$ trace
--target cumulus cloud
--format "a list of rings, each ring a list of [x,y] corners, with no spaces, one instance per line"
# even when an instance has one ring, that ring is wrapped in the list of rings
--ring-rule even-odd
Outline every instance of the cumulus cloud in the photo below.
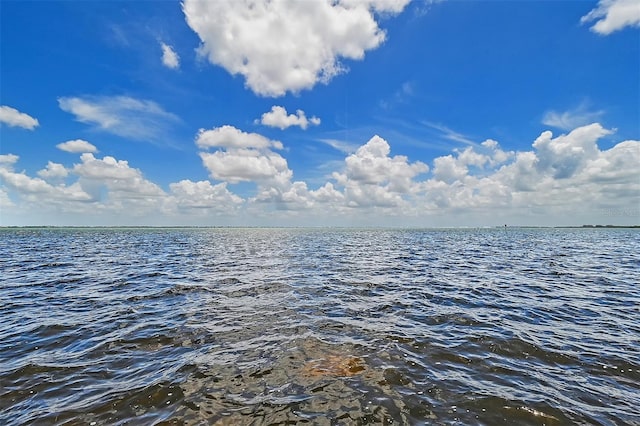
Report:
[[[201,152],[200,156],[205,166],[213,179],[236,183],[247,181],[263,183],[268,182],[281,185],[289,181],[292,175],[285,158],[270,149],[283,149],[282,142],[271,140],[257,133],[246,133],[232,126],[227,125],[209,130],[200,129],[196,137],[196,145],[202,148],[219,148],[214,152]]]
[[[38,120],[25,113],[23,113],[14,108],[4,105],[0,107],[0,123],[3,123],[11,127],[21,127],[30,130],[32,130],[39,125]]]
[[[12,154],[0,155],[0,183],[4,185],[3,191],[11,190],[17,192],[24,201],[38,205],[46,204],[59,205],[64,202],[85,202],[90,200],[91,196],[82,190],[81,186],[74,184],[69,186],[61,185],[53,185],[40,178],[34,178],[29,176],[24,172],[14,172],[13,165],[18,161],[19,157]],[[59,168],[55,165],[51,167],[59,173]]]
[[[434,169],[433,173],[436,180],[443,181],[450,184],[466,176],[468,172],[467,166],[456,160],[460,158],[455,158],[451,155],[434,158]]]
[[[318,117],[313,116],[308,119],[307,118],[304,111],[298,109],[295,114],[288,114],[285,108],[280,106],[273,106],[270,112],[263,113],[259,122],[264,125],[279,128],[283,130],[292,126],[298,126],[303,129],[307,129],[308,125],[318,125],[322,122]]]
[[[289,182],[279,187],[264,185],[259,186],[257,195],[249,199],[250,204],[254,209],[253,211],[259,214],[265,214],[255,208],[257,204],[260,208],[265,203],[273,203],[279,212],[292,212],[305,211],[310,214],[314,214],[325,215],[328,209],[333,213],[345,212],[348,209],[345,204],[345,195],[330,182],[325,183],[324,185],[316,190],[309,189],[306,182],[300,181]]]
[[[472,200],[479,200],[475,192],[481,182],[486,187],[498,188],[504,194],[503,201],[510,210],[521,208],[537,208],[556,220],[562,220],[565,213],[572,212],[574,216],[579,212],[586,210],[594,211],[610,202],[619,205],[631,205],[640,195],[640,183],[631,164],[640,160],[640,141],[625,141],[606,151],[601,151],[597,145],[597,140],[614,132],[603,128],[598,122],[590,125],[577,128],[566,134],[555,137],[548,131],[543,132],[532,144],[533,151],[517,152],[514,159],[477,181],[472,175],[464,179],[462,184],[474,190],[463,201],[462,206],[473,205]],[[487,208],[498,204],[496,197],[489,197],[481,204]]]
[[[566,135],[561,135],[552,139],[552,132],[548,131],[543,132],[533,143],[533,147],[537,149],[538,168],[543,171],[548,171],[552,174],[554,178],[560,179],[569,177],[588,161],[598,156],[599,151],[596,144],[597,140],[606,135],[613,133],[611,130],[604,129],[600,124],[596,123],[578,128]]]
[[[230,151],[218,151],[214,153],[201,153],[200,155],[206,168],[210,171],[211,177],[217,180],[227,181],[231,183],[238,183],[244,181],[250,181],[257,182],[271,180],[285,182],[289,180],[292,174],[287,165],[287,161],[283,157],[276,153],[270,152],[262,152],[252,149],[239,149]]]
[[[359,60],[363,58],[366,51],[379,47],[385,41],[386,33],[377,25],[375,13],[397,14],[403,10],[409,0],[348,0],[328,1],[316,0],[308,1],[286,0],[267,1],[233,0],[205,1],[201,0],[184,0],[183,9],[188,25],[198,34],[202,43],[198,52],[213,64],[221,66],[234,75],[240,74],[245,78],[246,84],[255,94],[266,96],[281,96],[288,92],[294,93],[311,88],[319,82],[327,83],[335,76],[345,71],[340,58]]]
[[[501,149],[497,141],[489,139],[477,146],[464,148],[464,150],[454,149],[454,155],[448,155],[434,158],[433,178],[450,184],[460,180],[468,175],[470,167],[478,169],[491,168],[504,163],[514,156],[514,152],[506,152]]]
[[[196,145],[201,148],[221,148],[238,149],[242,148],[265,149],[271,147],[278,149],[282,149],[282,143],[278,141],[273,141],[257,133],[247,133],[229,125],[225,125],[220,127],[208,130],[200,129],[196,137]]]
[[[640,194],[640,184],[635,165],[640,159],[640,141],[624,141],[605,151],[601,151],[597,144],[598,140],[614,132],[596,123],[574,129],[570,132],[555,137],[549,130],[544,132],[532,143],[532,150],[517,152],[504,152],[496,141],[488,140],[477,146],[470,146],[463,150],[454,150],[453,154],[435,158],[432,177],[415,183],[421,188],[411,199],[411,208],[405,208],[406,212],[414,211],[419,215],[436,216],[445,214],[452,218],[476,219],[484,214],[485,220],[491,221],[500,216],[509,216],[525,223],[545,224],[574,223],[581,214],[598,223],[603,221],[602,211],[617,205],[613,211],[632,211]]]
[[[3,168],[8,169],[19,160],[19,156],[18,156],[14,154],[0,154],[0,168]]]
[[[0,204],[8,211],[76,212],[81,214],[106,212],[109,216],[138,217],[160,214],[170,222],[171,218],[196,218],[206,224],[208,217],[245,217],[257,224],[278,220],[282,223],[319,223],[427,224],[456,225],[508,223],[534,224],[637,223],[640,188],[637,167],[640,162],[640,140],[625,140],[604,151],[597,143],[614,132],[594,122],[559,135],[546,130],[533,140],[530,149],[516,152],[503,150],[498,142],[490,139],[433,159],[430,165],[391,153],[391,145],[384,139],[376,135],[345,158],[340,167],[320,187],[312,188],[305,181],[295,181],[285,158],[275,152],[283,144],[230,126],[199,132],[202,161],[212,178],[220,182],[182,180],[170,184],[166,191],[124,160],[108,156],[97,158],[93,153],[84,153],[72,168],[51,161],[34,177],[14,170],[19,158],[12,154],[0,154]],[[254,181],[256,192],[243,198],[229,189],[229,184]],[[402,218],[402,222],[390,222],[392,217]],[[602,213],[618,215],[616,220]]]
[[[119,198],[134,198],[159,197],[164,194],[163,190],[156,184],[144,178],[140,170],[130,167],[127,161],[123,160],[118,160],[111,156],[106,156],[101,159],[97,158],[91,153],[83,153],[80,158],[81,162],[73,167],[74,174],[82,178],[80,182],[87,192],[93,193],[96,198],[100,198],[102,191],[102,187],[107,187],[110,199]]]
[[[11,200],[7,191],[2,188],[0,188],[0,208],[10,208],[15,207],[15,203]]]
[[[196,209],[205,209],[228,210],[229,206],[236,206],[243,202],[242,198],[230,192],[227,188],[227,183],[225,182],[213,185],[208,181],[201,181],[195,182],[188,180],[183,180],[179,182],[170,184],[171,194],[177,198],[177,205],[181,208]]]
[[[607,35],[627,27],[640,27],[640,5],[637,0],[600,0],[597,7],[581,18],[581,24],[595,21],[595,23],[590,30],[602,35]]]
[[[390,206],[396,206],[403,203],[403,194],[409,194],[416,188],[413,178],[428,171],[428,166],[421,162],[409,163],[408,158],[404,156],[396,156],[390,157],[390,147],[387,141],[376,135],[354,153],[345,159],[345,169],[341,172],[334,172],[333,177],[339,184],[345,188],[345,194],[350,206],[369,206],[373,205]]]
[[[43,179],[30,177],[23,172],[19,173],[7,171],[0,169],[0,177],[9,188],[14,189],[21,193],[21,196],[36,204],[44,204],[49,203],[58,204],[65,201],[74,202],[85,202],[91,200],[91,196],[84,191],[77,183],[69,186],[59,185],[52,185],[48,183]]]
[[[97,148],[92,144],[87,141],[79,139],[64,142],[56,145],[57,148],[63,151],[74,153],[93,153],[97,152]]]
[[[46,180],[57,180],[62,179],[68,176],[68,171],[62,164],[56,163],[49,161],[46,168],[39,171],[37,174],[41,177]]]
[[[95,129],[104,131],[121,136],[134,139],[151,141],[159,139],[166,134],[169,124],[179,121],[178,117],[166,111],[155,102],[147,100],[141,100],[125,96],[104,97],[100,96],[88,96],[84,97],[64,97],[57,99],[61,109],[74,115],[77,121],[88,124],[93,125]]]
[[[17,212],[31,211],[64,213],[98,216],[105,213],[110,218],[123,216],[124,220],[160,214],[170,217],[189,215],[193,216],[213,214],[232,216],[244,202],[242,198],[230,192],[225,182],[214,185],[207,181],[193,182],[189,180],[169,184],[170,191],[165,193],[159,185],[146,179],[140,170],[130,166],[127,161],[108,156],[97,158],[91,153],[83,153],[80,158],[80,162],[68,168],[63,165],[49,161],[46,167],[37,173],[39,177],[30,177],[24,172],[15,172],[14,167],[20,157],[9,154],[0,155],[0,204]],[[71,180],[70,184],[63,183]]]
[[[353,154],[347,157],[345,161],[346,167],[344,175],[335,175],[368,184],[379,184],[392,181],[399,178],[411,178],[416,175],[427,171],[428,167],[424,163],[418,162],[409,165],[407,157],[403,156],[399,156],[389,157],[390,151],[390,147],[387,141],[376,135],[370,139],[367,143],[362,146]],[[404,187],[405,185],[396,185],[398,187]]]
[[[172,69],[178,69],[180,65],[179,55],[175,51],[171,46],[161,42],[162,56],[162,62],[165,67]]]

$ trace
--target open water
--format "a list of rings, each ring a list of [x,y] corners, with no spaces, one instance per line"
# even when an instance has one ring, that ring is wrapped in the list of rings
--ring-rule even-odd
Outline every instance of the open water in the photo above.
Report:
[[[332,425],[396,424],[473,425],[640,425],[640,231],[627,229],[506,229],[468,230],[242,229],[0,229],[0,425],[75,425],[128,424],[245,425],[289,424]]]

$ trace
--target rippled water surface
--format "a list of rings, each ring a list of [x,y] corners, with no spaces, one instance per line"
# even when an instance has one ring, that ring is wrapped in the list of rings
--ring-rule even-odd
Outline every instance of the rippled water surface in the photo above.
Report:
[[[0,237],[0,425],[45,424],[218,424],[222,425],[313,424],[476,424],[561,425],[565,424],[640,425],[640,231],[615,229],[513,229],[471,230],[229,229],[1,229]]]

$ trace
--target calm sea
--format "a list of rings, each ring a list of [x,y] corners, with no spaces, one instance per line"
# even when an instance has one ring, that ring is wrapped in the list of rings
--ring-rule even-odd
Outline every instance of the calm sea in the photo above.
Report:
[[[261,425],[278,424],[359,425],[369,424],[554,425],[640,425],[640,230],[625,229],[506,229],[462,230],[236,229],[0,229],[0,425],[111,424]]]

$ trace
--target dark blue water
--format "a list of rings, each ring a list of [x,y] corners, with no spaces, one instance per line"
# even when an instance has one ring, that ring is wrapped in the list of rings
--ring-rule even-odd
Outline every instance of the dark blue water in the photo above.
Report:
[[[250,229],[1,229],[0,240],[0,424],[189,424],[261,425],[272,424],[397,424],[640,425],[640,231],[620,229],[354,230]]]

